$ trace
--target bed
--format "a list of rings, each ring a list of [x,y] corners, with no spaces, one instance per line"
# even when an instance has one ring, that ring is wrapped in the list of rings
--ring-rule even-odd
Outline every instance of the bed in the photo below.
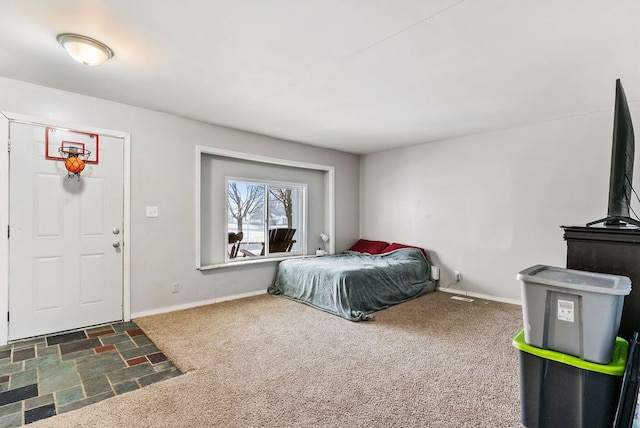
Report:
[[[279,263],[273,285],[267,289],[270,294],[283,296],[352,321],[374,320],[374,312],[414,298],[434,289],[436,284],[429,279],[430,264],[423,249],[393,244],[398,246],[386,252],[377,252],[373,254],[353,250],[354,246],[349,251],[336,255],[306,258],[287,259]]]

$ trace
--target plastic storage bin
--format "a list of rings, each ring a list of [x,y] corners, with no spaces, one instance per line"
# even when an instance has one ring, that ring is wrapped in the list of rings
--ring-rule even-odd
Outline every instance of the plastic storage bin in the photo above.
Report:
[[[580,271],[542,265],[536,265],[522,271],[516,276],[521,282],[522,303],[525,343],[538,348],[547,349],[576,356],[582,359],[600,364],[608,364],[620,324],[624,300],[624,296],[631,292],[631,283],[628,277]]]
[[[523,331],[513,339],[513,344],[519,351],[520,373],[520,386],[521,422],[528,428],[556,428],[588,427],[593,428],[604,427],[611,428],[614,421],[628,352],[628,343],[623,339],[618,337],[615,342],[611,364],[601,365],[582,360],[576,357],[554,351],[536,348],[525,343]]]

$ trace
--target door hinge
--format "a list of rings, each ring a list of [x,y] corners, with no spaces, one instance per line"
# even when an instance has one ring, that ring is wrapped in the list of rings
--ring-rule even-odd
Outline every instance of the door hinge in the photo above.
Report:
[[[11,150],[11,139],[8,139],[7,142],[7,149],[9,153]]]
[[[8,310],[7,315],[7,322],[11,321],[10,320],[10,313]]]
[[[7,228],[7,237],[9,240],[10,236],[10,225],[8,225]]]

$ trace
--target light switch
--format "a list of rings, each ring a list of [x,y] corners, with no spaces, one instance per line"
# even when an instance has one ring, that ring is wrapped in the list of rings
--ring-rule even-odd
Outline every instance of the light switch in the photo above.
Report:
[[[147,206],[146,209],[146,217],[149,218],[155,218],[159,217],[159,211],[157,206]]]

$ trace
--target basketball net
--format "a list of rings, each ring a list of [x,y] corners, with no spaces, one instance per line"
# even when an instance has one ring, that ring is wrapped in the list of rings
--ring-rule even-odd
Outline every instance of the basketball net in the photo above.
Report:
[[[85,169],[85,160],[90,156],[91,152],[83,148],[73,147],[74,146],[66,148],[61,147],[57,150],[65,162],[65,167],[68,172],[68,178],[75,177],[79,180],[81,172]]]

